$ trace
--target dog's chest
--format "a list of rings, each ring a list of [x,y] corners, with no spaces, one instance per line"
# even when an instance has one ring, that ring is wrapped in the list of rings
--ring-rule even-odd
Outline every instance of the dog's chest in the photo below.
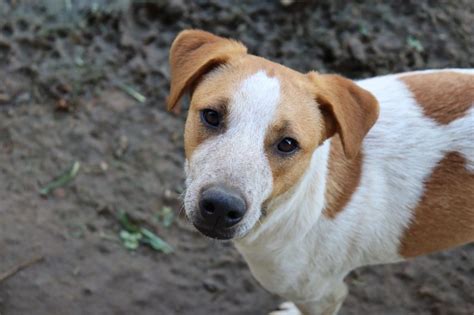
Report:
[[[264,244],[256,245],[249,247],[235,245],[246,261],[253,275],[263,287],[275,294],[294,300],[304,300],[313,299],[324,292],[326,287],[330,286],[336,279],[334,271],[325,259],[325,255],[320,255],[310,249],[319,247],[314,243],[315,239],[309,244],[287,244],[287,246],[280,246],[277,250],[273,250]]]
[[[310,266],[309,267],[307,254],[298,248],[281,250],[277,252],[269,252],[264,249],[255,249],[250,250],[237,246],[237,247],[247,262],[252,273],[259,283],[272,293],[285,296],[298,294],[295,290],[302,290],[300,279],[308,278]]]

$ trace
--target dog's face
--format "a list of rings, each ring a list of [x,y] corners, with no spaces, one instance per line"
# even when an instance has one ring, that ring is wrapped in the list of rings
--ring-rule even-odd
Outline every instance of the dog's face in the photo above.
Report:
[[[295,73],[293,82],[285,80],[268,64],[268,68],[262,68],[262,61],[254,57],[246,57],[234,64],[228,64],[214,70],[204,77],[193,93],[185,130],[185,148],[187,160],[186,170],[187,176],[187,192],[185,198],[185,207],[189,217],[200,231],[209,236],[220,238],[229,238],[242,236],[254,226],[261,215],[265,204],[270,198],[278,195],[290,188],[303,173],[309,162],[312,153],[322,138],[323,125],[321,114],[315,105],[314,98]]]
[[[208,236],[220,239],[228,239],[242,237],[252,230],[265,212],[270,201],[290,190],[307,170],[313,153],[322,142],[337,132],[341,135],[347,155],[355,154],[364,135],[358,135],[359,131],[349,133],[347,119],[357,126],[349,116],[373,111],[372,107],[357,106],[352,112],[348,112],[333,104],[345,101],[354,104],[358,98],[371,103],[372,96],[349,81],[336,76],[325,77],[314,73],[305,75],[264,59],[247,54],[244,45],[200,31],[185,31],[179,35],[173,44],[170,58],[172,74],[171,92],[168,104],[172,109],[186,89],[191,91],[191,102],[185,129],[185,141],[187,188],[184,203],[187,215],[199,231]],[[364,121],[362,128],[367,129]]]

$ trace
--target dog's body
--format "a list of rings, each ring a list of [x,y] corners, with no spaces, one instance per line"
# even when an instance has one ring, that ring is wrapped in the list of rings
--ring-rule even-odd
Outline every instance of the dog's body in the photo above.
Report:
[[[436,120],[424,114],[423,106],[414,98],[406,81],[418,77],[428,86],[442,88],[432,82],[437,78],[455,86],[457,69],[444,72],[425,72],[379,77],[358,82],[358,84],[376,96],[381,108],[379,118],[363,141],[361,161],[353,161],[348,168],[340,171],[345,173],[337,184],[328,185],[328,181],[333,181],[331,172],[339,172],[337,159],[343,157],[340,144],[329,140],[316,150],[312,163],[301,182],[286,200],[280,203],[272,214],[281,218],[268,217],[262,224],[259,231],[262,235],[248,242],[244,239],[235,243],[248,263],[254,275],[264,287],[275,293],[301,303],[302,310],[306,301],[318,301],[334,291],[337,297],[346,295],[341,283],[348,272],[359,266],[400,261],[406,258],[447,248],[474,240],[474,228],[473,198],[474,190],[474,112],[472,106],[456,119],[446,118],[453,114],[450,109],[441,114],[447,121]],[[356,185],[347,192],[352,193],[342,207],[331,211],[325,208],[331,193],[328,189],[336,189],[340,185]],[[447,93],[445,97],[460,98],[446,92],[425,90],[425,93]],[[314,187],[314,174],[321,174],[325,180],[320,180]],[[305,211],[300,221],[291,211]],[[335,313],[330,307],[336,305],[329,300],[329,314]],[[474,80],[474,71],[470,71],[472,88]],[[321,314],[309,308],[308,314]],[[474,90],[469,97],[472,105]],[[444,97],[440,95],[436,101],[443,101]]]
[[[336,314],[348,292],[342,280],[352,269],[365,265],[394,262],[471,242],[474,234],[474,70],[451,70],[416,72],[373,78],[354,83],[340,77],[312,73],[304,75],[257,57],[248,55],[240,44],[198,31],[186,31],[176,39],[171,52],[173,78],[169,103],[172,108],[187,88],[193,90],[185,137],[188,190],[185,201],[187,214],[199,230],[214,238],[236,238],[235,243],[256,278],[266,289],[295,302],[274,314]],[[225,207],[232,208],[232,215],[227,213]]]

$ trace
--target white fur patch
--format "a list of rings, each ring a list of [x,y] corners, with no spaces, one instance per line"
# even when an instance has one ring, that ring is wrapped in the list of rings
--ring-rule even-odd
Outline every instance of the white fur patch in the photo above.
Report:
[[[269,163],[265,155],[264,146],[264,140],[267,129],[274,116],[280,100],[280,84],[277,78],[268,77],[263,71],[259,71],[244,80],[231,98],[229,106],[229,115],[226,132],[218,136],[209,138],[196,149],[186,167],[187,175],[187,192],[185,198],[185,204],[186,212],[192,221],[196,211],[201,188],[211,184],[225,183],[239,189],[248,203],[248,210],[237,231],[237,237],[242,235],[255,225],[260,216],[260,206],[272,191],[272,175]]]

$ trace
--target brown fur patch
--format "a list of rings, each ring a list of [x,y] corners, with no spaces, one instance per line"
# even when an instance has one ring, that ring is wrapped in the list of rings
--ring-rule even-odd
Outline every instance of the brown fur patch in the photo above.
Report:
[[[313,152],[323,141],[332,136],[337,132],[340,137],[334,137],[331,156],[333,169],[329,195],[330,205],[327,210],[327,215],[332,216],[342,209],[354,191],[359,181],[362,156],[357,155],[363,139],[376,120],[379,112],[378,102],[371,93],[359,87],[352,81],[336,75],[321,75],[313,72],[303,77],[298,73],[284,72],[280,81],[282,85],[282,100],[277,112],[276,122],[286,121],[295,129],[296,139],[300,142],[302,149],[293,158],[282,159],[272,154],[268,154],[273,174],[274,189],[271,197],[275,197],[289,190],[298,181],[309,166]],[[270,142],[277,137],[278,132],[275,128],[270,130],[266,140]],[[347,159],[354,158],[353,162]]]
[[[363,155],[361,151],[354,159],[349,159],[345,156],[341,142],[339,137],[334,137],[331,141],[331,145],[328,169],[328,173],[325,197],[326,199],[326,206],[323,212],[324,215],[329,218],[335,218],[338,213],[348,204],[360,181],[362,170]]]
[[[403,235],[399,252],[403,256],[408,258],[441,250],[474,241],[474,175],[467,170],[465,157],[456,152],[451,152],[440,161],[425,185],[425,192],[415,211],[413,221]]]
[[[199,101],[202,102],[201,106],[197,105],[194,106],[189,110],[185,128],[185,138],[184,136],[186,158],[189,158],[197,147],[201,143],[208,138],[225,132],[226,128],[227,113],[229,100],[223,98],[221,99],[214,97],[207,100],[206,102],[206,98],[199,98]],[[220,127],[216,130],[212,130],[204,126],[201,120],[201,109],[211,109],[215,110],[219,113],[221,121]]]
[[[192,96],[185,127],[184,137],[185,153],[188,160],[194,151],[202,142],[211,137],[226,130],[209,130],[201,121],[200,112],[205,109],[215,109],[221,116],[221,124],[225,126],[229,103],[229,99],[237,83],[232,76],[219,75],[219,72],[227,71],[223,69],[214,69],[216,73],[212,73],[204,78],[196,88]],[[218,89],[215,88],[217,85]]]
[[[474,103],[474,75],[452,72],[435,72],[426,74],[420,73],[402,76],[400,78],[408,87],[413,94],[417,102],[423,107],[424,114],[440,124],[447,124],[465,115],[467,111]]]

